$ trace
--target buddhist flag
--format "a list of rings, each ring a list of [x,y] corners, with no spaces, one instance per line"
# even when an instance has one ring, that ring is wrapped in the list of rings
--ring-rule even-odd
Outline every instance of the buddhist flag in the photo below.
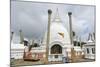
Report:
[[[64,33],[59,32],[58,34],[62,36],[64,39]]]

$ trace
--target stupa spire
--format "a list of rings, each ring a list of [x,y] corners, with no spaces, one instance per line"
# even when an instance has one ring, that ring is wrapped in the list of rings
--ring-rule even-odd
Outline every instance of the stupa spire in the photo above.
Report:
[[[89,32],[88,41],[93,41],[92,36],[91,32],[90,34]]]
[[[56,10],[56,18],[60,18],[59,17],[58,7]]]
[[[61,22],[61,20],[59,14],[58,7],[56,10],[55,16],[53,20],[53,22]]]

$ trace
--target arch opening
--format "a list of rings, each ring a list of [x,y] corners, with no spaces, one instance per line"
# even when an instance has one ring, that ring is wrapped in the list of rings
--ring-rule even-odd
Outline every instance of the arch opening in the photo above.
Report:
[[[51,54],[62,54],[62,47],[58,44],[56,44],[52,46],[51,49]]]

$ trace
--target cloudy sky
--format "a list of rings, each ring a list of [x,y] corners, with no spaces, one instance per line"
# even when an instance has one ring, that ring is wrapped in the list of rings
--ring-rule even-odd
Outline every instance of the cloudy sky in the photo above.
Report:
[[[63,4],[59,4],[47,3],[43,3],[29,2],[13,1],[11,1],[11,31],[15,32],[14,33],[13,40],[14,43],[19,43],[19,30],[21,29],[23,32],[24,37],[29,40],[36,39],[34,40],[38,40],[42,39],[47,28],[48,16],[48,9],[51,9],[52,11],[52,21],[55,16],[57,8],[58,8],[59,15],[61,19],[62,23],[67,30],[69,30],[68,27],[69,29],[68,18],[68,13],[69,11],[72,12],[72,22],[73,32],[74,30],[79,37],[81,36],[82,40],[85,41],[86,41],[87,38],[89,33],[90,33],[94,32],[95,26],[94,28],[95,20],[95,6],[89,6],[77,5]]]

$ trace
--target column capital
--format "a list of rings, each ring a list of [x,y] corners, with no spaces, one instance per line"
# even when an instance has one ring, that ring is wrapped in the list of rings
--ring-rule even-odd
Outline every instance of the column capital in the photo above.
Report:
[[[72,12],[68,12],[68,15],[72,15]]]
[[[52,14],[52,10],[50,9],[48,9],[48,14]]]

